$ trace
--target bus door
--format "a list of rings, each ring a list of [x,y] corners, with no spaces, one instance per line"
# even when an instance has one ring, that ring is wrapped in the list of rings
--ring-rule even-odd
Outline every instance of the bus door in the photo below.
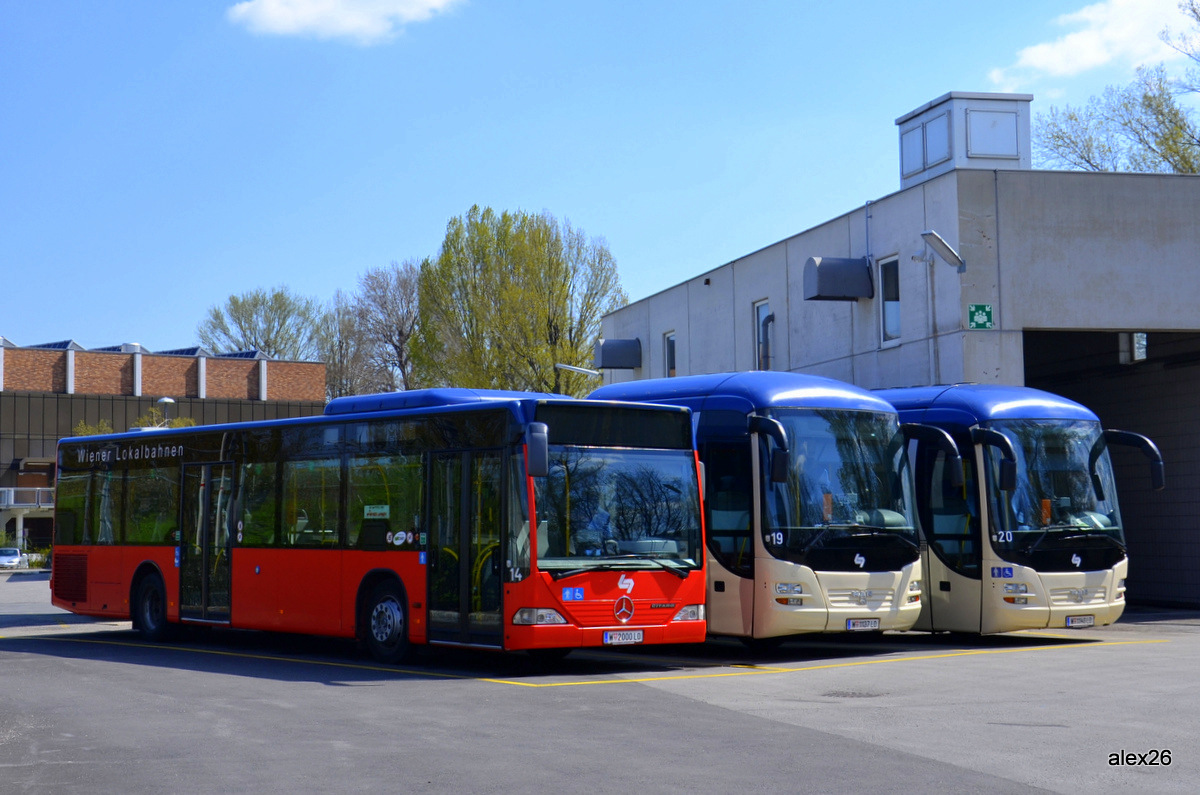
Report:
[[[916,628],[937,631],[979,632],[982,606],[982,505],[987,505],[980,497],[978,480],[975,476],[977,463],[968,455],[963,455],[964,485],[957,487],[952,485],[945,471],[946,454],[922,444],[919,459],[920,473],[919,488],[926,490],[925,510],[921,518],[927,543],[922,556],[925,586],[922,596],[925,604]],[[964,445],[963,449],[974,449]]]
[[[503,476],[501,452],[469,451],[433,454],[430,469],[430,548],[428,552],[429,582],[429,640],[498,647],[502,646],[501,589],[501,543]]]
[[[757,523],[753,518],[761,514],[756,508],[757,461],[752,461],[750,444],[744,438],[739,440],[705,442],[701,444],[701,458],[705,462],[708,566],[707,605],[708,630],[713,634],[751,636],[753,627],[754,583],[756,548],[755,539]]]
[[[233,463],[185,465],[183,471],[182,515],[179,552],[180,558],[180,615],[182,619],[227,623],[230,617],[230,542],[228,526],[228,515],[233,493]]]

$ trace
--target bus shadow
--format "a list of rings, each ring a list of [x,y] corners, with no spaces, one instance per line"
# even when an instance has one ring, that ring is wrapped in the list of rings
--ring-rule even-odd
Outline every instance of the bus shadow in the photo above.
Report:
[[[607,655],[601,650],[580,650],[565,659],[540,659],[524,653],[435,647],[417,647],[405,662],[390,666],[375,661],[352,640],[240,630],[181,627],[170,640],[160,643],[148,642],[132,629],[89,630],[85,621],[79,630],[0,638],[0,651],[206,673],[235,675],[279,681],[337,686],[380,684],[396,681],[442,681],[456,679],[498,680],[532,680],[550,677],[602,677],[677,670],[668,660],[631,659],[628,655]],[[46,625],[46,617],[30,616],[27,625]]]
[[[169,642],[149,643],[131,629],[88,630],[86,619],[75,630],[0,639],[0,650],[67,659],[86,660],[332,686],[361,686],[399,681],[510,680],[525,684],[552,683],[568,679],[596,679],[677,674],[690,670],[730,667],[770,667],[864,658],[1078,645],[1102,642],[1102,638],[1083,635],[1071,637],[1018,634],[982,636],[952,633],[909,633],[810,635],[793,636],[777,643],[748,646],[734,638],[710,638],[705,644],[576,650],[564,659],[543,659],[520,652],[486,651],[448,647],[416,647],[406,662],[392,666],[377,663],[351,640],[228,629],[180,628]],[[45,616],[12,616],[17,619],[29,619],[26,625],[47,624]]]
[[[8,581],[31,582],[36,582],[40,581],[49,582],[50,578],[50,571],[47,569],[32,569],[28,570],[19,570],[13,571],[7,574]]]
[[[767,643],[759,642],[748,643],[735,638],[716,637],[699,646],[673,647],[674,654],[711,665],[765,666],[823,662],[856,657],[884,657],[902,654],[918,654],[1046,647],[1086,644],[1101,642],[1102,638],[1083,635],[1072,637],[1015,634],[983,636],[961,633],[889,632],[854,634],[845,633],[797,635]],[[630,653],[663,654],[648,647]]]
[[[0,613],[0,629],[9,628],[43,627],[57,625],[79,626],[83,627],[95,625],[97,620],[91,618],[80,616],[63,611],[55,610],[54,612],[38,613]]]

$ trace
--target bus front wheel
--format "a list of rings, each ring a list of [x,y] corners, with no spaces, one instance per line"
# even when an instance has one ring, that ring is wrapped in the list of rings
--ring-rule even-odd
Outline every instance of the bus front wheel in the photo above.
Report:
[[[166,614],[166,598],[165,589],[162,579],[156,575],[148,575],[139,583],[137,601],[138,628],[143,637],[151,641],[159,641],[167,638],[168,624]]]
[[[409,650],[406,608],[403,595],[398,585],[393,582],[381,582],[372,589],[365,613],[365,638],[367,647],[372,656],[380,662],[390,664],[399,662],[405,658]]]

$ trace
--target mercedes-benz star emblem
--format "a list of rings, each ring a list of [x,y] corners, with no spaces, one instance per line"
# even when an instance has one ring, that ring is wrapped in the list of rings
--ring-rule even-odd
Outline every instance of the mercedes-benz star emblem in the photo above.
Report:
[[[634,614],[634,605],[632,600],[627,596],[622,596],[616,602],[614,606],[614,614],[617,620],[622,623],[628,623],[632,618]]]

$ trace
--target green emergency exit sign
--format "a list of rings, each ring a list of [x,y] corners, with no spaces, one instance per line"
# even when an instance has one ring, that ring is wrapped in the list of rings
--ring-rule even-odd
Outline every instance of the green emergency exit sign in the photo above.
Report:
[[[995,329],[993,309],[993,304],[968,304],[968,329],[974,330],[991,329]]]

